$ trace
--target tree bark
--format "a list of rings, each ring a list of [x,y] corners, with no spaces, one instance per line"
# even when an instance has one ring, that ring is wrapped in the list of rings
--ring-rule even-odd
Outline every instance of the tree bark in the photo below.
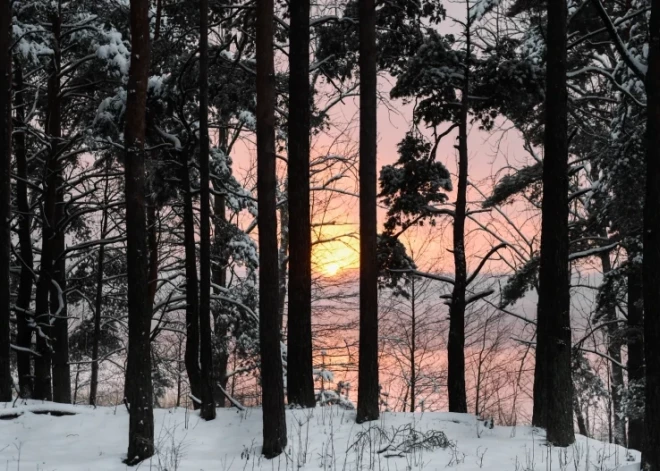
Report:
[[[628,300],[627,304],[628,318],[627,346],[628,354],[627,362],[628,380],[628,387],[636,385],[640,388],[643,383],[645,374],[644,361],[644,317],[642,305],[643,301],[642,284],[642,270],[632,265],[628,274]],[[642,451],[644,436],[644,424],[643,415],[634,414],[628,417],[628,447]],[[634,405],[643,409],[643,398],[637,397]],[[638,256],[637,252],[629,251],[628,258],[633,261]]]
[[[132,384],[127,390],[130,410],[128,451],[126,461],[127,465],[134,465],[154,454],[153,394],[151,368],[150,336],[152,313],[149,303],[149,289],[148,268],[146,262],[148,255],[146,218],[145,171],[145,152],[146,104],[150,57],[149,0],[130,0],[131,59],[127,91],[125,137],[126,156],[125,161],[125,185],[127,252],[128,312],[129,331],[126,382]]]
[[[105,244],[100,244],[97,261],[97,278],[94,319],[94,332],[92,350],[92,357],[90,385],[89,404],[95,406],[97,402],[99,361],[99,346],[101,331],[101,321],[103,302],[103,280],[104,274]],[[107,227],[108,215],[107,210],[104,206],[101,223],[101,239],[105,238],[107,234]],[[107,205],[109,200],[108,189],[108,176],[104,177],[104,193],[103,204]],[[106,174],[110,169],[110,159],[108,158],[105,163]]]
[[[208,0],[200,0],[200,75],[199,79],[200,89],[200,309],[199,313],[200,325],[201,400],[201,417],[207,420],[213,420],[216,416],[215,403],[213,393],[212,339],[210,305],[211,284],[210,223],[210,196],[209,155],[208,112],[208,68],[209,64],[208,47]]]
[[[42,244],[40,258],[39,278],[36,285],[35,302],[35,322],[37,326],[36,347],[39,356],[35,357],[35,364],[34,399],[52,401],[51,366],[51,347],[49,339],[51,332],[50,326],[49,295],[52,276],[52,239],[53,235],[52,226],[55,196],[50,193],[55,191],[56,184],[53,178],[56,171],[53,167],[57,165],[54,158],[47,156],[48,161],[44,174],[44,201],[42,207]]]
[[[53,236],[52,243],[52,280],[50,288],[50,309],[52,317],[52,344],[53,348],[52,369],[53,401],[63,403],[71,403],[71,385],[68,344],[68,325],[66,295],[66,265],[65,242],[65,229],[62,224],[64,217],[63,163],[54,162],[55,170],[53,181],[56,187],[54,191],[55,200],[52,223]],[[51,140],[52,160],[59,159],[62,142],[61,87],[59,75],[61,64],[61,52],[59,47],[61,27],[61,16],[58,8],[58,14],[52,18],[53,35],[55,39],[53,62],[54,66],[48,83],[50,116],[47,132]]]
[[[417,329],[416,306],[415,281],[415,277],[412,277],[411,282],[411,336],[410,359],[410,412],[415,412],[416,406],[416,392],[417,380],[416,357],[416,341]]]
[[[463,70],[465,78],[461,95],[461,109],[459,123],[458,150],[459,154],[457,196],[453,228],[453,249],[455,280],[452,295],[449,315],[450,319],[448,342],[448,399],[450,412],[467,413],[467,403],[465,381],[465,320],[467,277],[467,268],[465,250],[465,225],[467,206],[468,152],[468,120],[469,104],[468,100],[470,83],[469,70],[467,63]],[[468,61],[471,51],[470,20],[466,26],[466,48]]]
[[[186,281],[186,327],[185,364],[190,386],[191,393],[195,398],[193,405],[195,409],[199,409],[200,405],[198,401],[201,396],[201,374],[199,366],[199,297],[195,242],[195,226],[193,207],[193,201],[191,188],[187,155],[183,152],[181,162],[181,178],[183,186],[183,213]]]
[[[360,200],[360,314],[358,392],[357,423],[379,419],[378,323],[377,260],[377,201],[377,82],[376,67],[377,61],[374,0],[362,0],[359,4],[359,43],[360,95],[360,166],[359,170]]]
[[[286,447],[287,437],[284,404],[283,376],[278,317],[278,254],[277,237],[276,192],[275,119],[275,79],[273,49],[274,19],[274,11],[273,0],[257,0],[256,40],[257,78],[257,170],[259,261],[259,322],[263,424],[263,443],[262,452],[265,457],[272,458],[281,454]]]
[[[290,243],[289,236],[289,223],[290,219],[288,203],[279,207],[280,225],[279,267],[278,280],[278,287],[279,291],[278,300],[278,323],[280,332],[283,332],[284,326],[284,315],[287,292],[287,268],[289,264],[289,247]],[[289,188],[288,177],[284,184],[285,188]]]
[[[646,77],[647,110],[646,151],[646,191],[644,207],[643,268],[644,326],[644,351],[646,363],[646,391],[644,431],[645,438],[642,461],[643,468],[648,471],[660,471],[660,402],[657,395],[660,390],[660,292],[658,288],[660,284],[660,214],[658,210],[660,203],[660,0],[652,0],[649,33],[648,69]]]
[[[578,433],[586,437],[589,437],[589,434],[586,422],[579,403],[578,401],[574,401],[574,411],[578,427]]]
[[[310,6],[309,0],[291,0],[289,7],[291,16],[289,32],[290,44],[289,60],[290,60],[288,144],[289,280],[288,318],[287,379],[288,403],[306,407],[314,407],[316,403],[314,390],[312,354],[311,267],[311,253],[312,249],[311,232],[310,197],[310,118],[309,49],[310,37],[309,28]]]
[[[59,49],[60,24],[61,19],[58,11],[52,18],[53,52],[47,87],[47,112],[45,129],[50,141],[50,148],[44,173],[44,186],[42,210],[42,247],[40,259],[40,274],[36,289],[35,302],[36,322],[38,326],[37,335],[37,349],[40,356],[35,359],[35,399],[50,400],[54,399],[53,391],[54,387],[52,374],[53,358],[57,359],[59,376],[61,374],[61,342],[57,337],[61,334],[62,322],[53,321],[52,315],[58,311],[59,299],[56,293],[52,294],[55,282],[60,287],[61,269],[58,256],[62,253],[62,240],[58,230],[59,214],[57,202],[61,197],[58,189],[61,185],[61,166],[57,161],[61,144],[61,89],[59,76],[61,53]],[[60,396],[61,379],[58,375],[58,396]]]
[[[148,293],[149,299],[149,304],[153,310],[155,302],[155,298],[158,286],[159,256],[158,243],[158,210],[155,195],[152,193],[147,199],[147,225],[148,239],[149,261],[149,273],[148,277],[149,283]]]
[[[547,441],[557,446],[568,446],[575,441],[573,425],[573,386],[571,374],[570,284],[568,233],[568,149],[567,118],[568,108],[566,79],[567,65],[567,0],[555,0],[548,3],[546,99],[545,104],[545,120],[542,223],[537,334],[537,359],[535,372],[533,424],[547,428]]]
[[[10,287],[10,264],[11,242],[10,224],[11,210],[10,204],[11,192],[11,179],[12,106],[11,85],[12,79],[10,46],[12,41],[11,17],[11,0],[0,0],[0,222],[0,283],[0,402],[8,402],[12,400],[12,381],[10,363],[10,314],[11,310]]]
[[[613,438],[614,443],[620,445],[625,446],[626,440],[625,419],[623,418],[622,401],[622,395],[624,384],[624,377],[623,368],[615,362],[621,363],[621,342],[619,338],[620,327],[615,323],[617,318],[616,313],[616,307],[613,305],[607,308],[603,321],[609,322],[606,328],[608,356],[616,361],[610,365],[610,393],[612,405]],[[610,253],[604,253],[600,255],[603,274],[605,275],[611,271]]]
[[[69,361],[68,328],[68,316],[66,292],[66,271],[65,238],[64,229],[60,226],[53,241],[56,258],[53,265],[53,276],[55,283],[51,284],[50,295],[50,308],[53,320],[53,362],[52,367],[53,401],[60,403],[71,403],[71,375]],[[63,213],[64,201],[61,187],[64,183],[60,173],[57,180],[59,189],[56,202],[55,219],[57,223],[63,220],[64,212]]]
[[[226,398],[220,387],[226,391],[227,389],[227,373],[229,358],[229,338],[228,325],[222,318],[221,313],[216,313],[214,321],[214,331],[218,354],[214,361],[215,375],[214,400],[217,406],[224,407],[226,402]],[[217,193],[214,197],[215,237],[220,253],[224,253],[225,247],[222,247],[223,241],[222,233],[226,230],[225,226],[226,222],[225,196]],[[226,287],[226,267],[227,261],[222,257],[212,267],[212,275],[213,283],[218,286],[224,288]],[[223,151],[226,152],[226,148],[223,144],[226,140],[223,128],[220,131],[220,140]],[[220,187],[215,190],[222,190]]]
[[[16,194],[18,213],[19,237],[21,268],[16,306],[17,332],[17,345],[25,349],[32,349],[32,330],[30,326],[34,321],[33,317],[28,314],[31,302],[33,282],[33,266],[34,262],[31,233],[31,213],[26,182],[28,178],[27,161],[26,132],[22,131],[14,134],[14,139],[17,169]],[[32,398],[33,380],[31,369],[31,355],[26,351],[17,351],[17,367],[20,395],[24,398]],[[15,83],[16,89],[14,94],[16,107],[16,123],[25,129],[25,113],[24,86],[22,68],[20,63],[17,59],[15,70]]]

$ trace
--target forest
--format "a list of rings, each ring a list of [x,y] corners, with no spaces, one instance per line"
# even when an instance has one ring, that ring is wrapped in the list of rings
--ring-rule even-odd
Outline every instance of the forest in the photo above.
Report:
[[[384,469],[440,469],[446,465],[505,470],[628,469],[660,471],[660,0],[79,0],[0,0],[0,463],[11,469],[187,469]],[[58,448],[97,450],[91,445],[58,445],[76,421],[113,424],[107,462],[47,461]],[[180,464],[183,452],[172,431],[163,439],[165,414],[202,424],[187,446],[214,447],[203,440],[226,441],[237,462],[210,454],[205,463]],[[485,449],[506,448],[518,430],[531,441],[505,464]],[[492,445],[459,451],[462,424],[468,424],[475,444],[484,436]],[[421,431],[437,421],[448,423],[446,429]],[[548,456],[537,464],[529,446]],[[337,456],[335,430],[346,452]]]

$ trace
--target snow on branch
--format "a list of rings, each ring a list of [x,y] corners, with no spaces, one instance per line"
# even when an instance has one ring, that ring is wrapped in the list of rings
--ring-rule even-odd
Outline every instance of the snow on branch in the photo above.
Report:
[[[573,253],[569,255],[569,260],[571,261],[599,254],[603,252],[609,252],[615,248],[620,244],[617,242],[611,244],[603,246],[593,248],[578,252]]]
[[[644,81],[648,68],[647,66],[641,63],[634,57],[631,54],[620,37],[616,28],[605,8],[600,0],[592,0],[592,4],[594,5],[610,36],[617,50],[626,64],[630,69],[640,80]]]
[[[414,269],[389,269],[390,272],[401,273],[409,274],[438,281],[446,282],[447,283],[452,284],[456,283],[454,279],[446,276],[434,274],[426,272],[419,271]]]

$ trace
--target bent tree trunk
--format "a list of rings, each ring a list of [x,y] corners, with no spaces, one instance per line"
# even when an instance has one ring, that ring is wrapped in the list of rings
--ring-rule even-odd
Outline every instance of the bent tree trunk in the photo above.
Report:
[[[126,464],[134,465],[154,454],[154,436],[150,339],[152,312],[149,303],[147,258],[148,254],[147,242],[145,180],[145,127],[147,90],[150,56],[149,17],[149,0],[130,0],[131,58],[127,90],[125,140],[125,185],[127,252],[128,312],[129,331],[126,382],[132,385],[127,389],[130,410],[128,450]]]
[[[286,447],[287,437],[284,404],[283,378],[278,311],[278,259],[276,205],[276,183],[275,128],[275,87],[273,45],[273,32],[274,10],[273,0],[258,0],[256,29],[257,89],[257,169],[259,261],[259,324],[263,421],[263,441],[262,452],[265,457],[272,458],[281,454]]]
[[[10,361],[10,261],[11,239],[9,220],[10,220],[10,172],[12,127],[11,82],[12,78],[10,45],[11,41],[11,0],[0,0],[0,221],[4,221],[0,225],[0,394],[0,401],[12,401],[12,395]]]
[[[566,79],[567,63],[566,45],[567,41],[567,0],[556,0],[548,3],[548,36],[544,142],[542,222],[537,333],[537,357],[535,372],[533,424],[547,428],[547,441],[557,446],[567,446],[574,442],[573,415],[573,386],[571,374],[570,283],[568,232],[568,174],[567,95]]]
[[[358,392],[357,423],[379,419],[378,327],[377,258],[377,215],[376,211],[377,179],[377,85],[376,64],[377,58],[375,24],[375,0],[364,0],[359,3],[359,29],[360,55],[359,59],[360,77],[360,166],[359,171],[360,203],[360,311]]]

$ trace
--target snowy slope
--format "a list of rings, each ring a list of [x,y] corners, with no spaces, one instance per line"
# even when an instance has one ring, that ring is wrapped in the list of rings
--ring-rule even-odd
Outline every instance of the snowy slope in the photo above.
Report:
[[[543,442],[543,432],[527,427],[494,427],[491,431],[470,415],[443,413],[385,413],[379,422],[362,425],[354,424],[355,413],[335,407],[325,407],[312,410],[287,410],[289,441],[287,453],[274,460],[262,460],[259,451],[261,440],[261,414],[259,408],[240,412],[233,409],[219,409],[216,421],[204,422],[193,411],[155,409],[157,456],[136,468],[143,470],[194,471],[319,470],[338,471],[359,470],[390,471],[417,470],[500,470],[521,471],[544,470],[574,471],[639,470],[639,453],[579,436],[575,445],[567,449],[548,448]],[[35,402],[15,408],[0,402],[0,464],[0,469],[8,471],[98,471],[127,469],[121,462],[127,447],[128,415],[124,407],[94,409],[83,406],[66,406]],[[42,412],[54,410],[76,415],[51,416]]]

